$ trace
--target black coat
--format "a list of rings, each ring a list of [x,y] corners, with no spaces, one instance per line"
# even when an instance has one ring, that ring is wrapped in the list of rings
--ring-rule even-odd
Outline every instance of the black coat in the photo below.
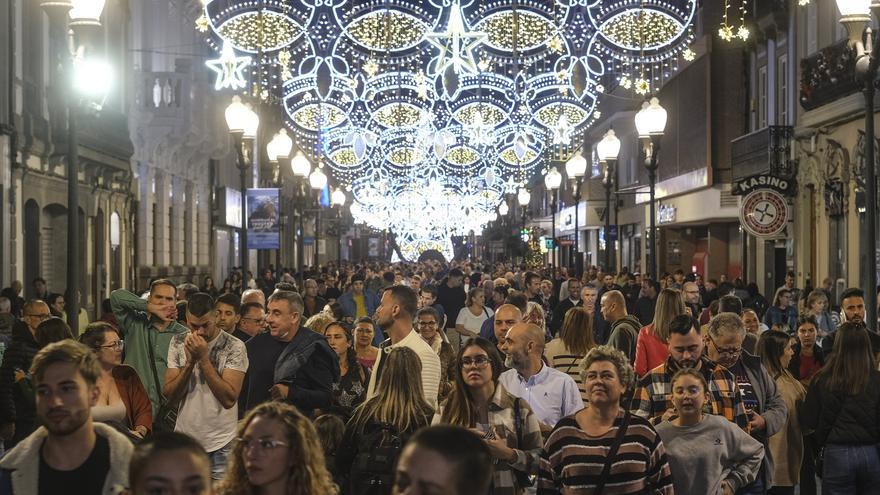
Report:
[[[568,310],[574,307],[580,307],[584,304],[582,300],[578,300],[577,304],[573,303],[570,298],[566,298],[566,299],[558,303],[553,313],[553,316],[549,327],[551,334],[556,337],[563,324],[565,316]]]
[[[13,328],[12,337],[12,342],[3,355],[3,361],[0,367],[0,423],[6,424],[14,422],[16,426],[15,434],[12,442],[5,445],[9,448],[28,435],[35,429],[36,414],[35,407],[35,398],[30,380],[24,377],[29,371],[33,358],[39,350],[39,346],[28,328],[23,322],[17,322]]]
[[[846,396],[834,393],[826,387],[827,377],[821,376],[811,383],[801,410],[801,424],[804,431],[814,430],[817,444],[823,446],[828,444],[849,445],[872,445],[880,443],[880,371],[871,370],[865,390],[857,396]]]

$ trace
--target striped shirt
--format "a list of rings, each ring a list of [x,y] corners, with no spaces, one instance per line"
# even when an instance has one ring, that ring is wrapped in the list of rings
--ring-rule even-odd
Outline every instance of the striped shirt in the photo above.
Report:
[[[574,379],[584,404],[588,402],[588,396],[586,392],[584,383],[581,381],[579,365],[584,356],[573,354],[565,345],[561,338],[555,338],[545,345],[544,356],[547,362],[551,367],[567,374]]]
[[[507,392],[499,382],[488,408],[488,426],[495,428],[497,437],[505,440],[507,446],[515,451],[518,459],[513,463],[496,459],[494,461],[492,495],[517,495],[522,493],[522,487],[517,486],[515,470],[531,475],[536,474],[542,447],[542,438],[538,420],[524,400],[519,399],[520,417],[521,421],[520,432],[524,444],[519,446],[515,420],[514,405],[516,398]],[[442,405],[433,418],[432,425],[441,424],[442,415],[444,407]]]
[[[551,433],[545,445],[541,460],[537,485],[537,495],[587,495],[595,492],[609,452],[616,438],[624,413],[621,409],[612,427],[602,437],[592,437],[580,428],[574,415],[562,419]],[[674,493],[672,476],[662,441],[650,423],[642,418],[631,416],[625,434],[618,451],[613,460],[603,491],[603,495],[638,494],[661,494],[668,495]]]
[[[704,356],[699,370],[703,375],[708,385],[710,400],[706,403],[710,413],[722,416],[735,423],[743,429],[749,431],[749,423],[741,393],[734,376],[728,369]],[[647,419],[658,425],[667,409],[673,409],[672,396],[672,377],[680,368],[670,356],[665,362],[652,370],[638,382],[630,407],[633,414]]]

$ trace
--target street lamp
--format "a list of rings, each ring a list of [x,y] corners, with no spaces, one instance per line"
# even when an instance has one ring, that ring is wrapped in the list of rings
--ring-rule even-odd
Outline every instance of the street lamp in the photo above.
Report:
[[[302,194],[302,190],[301,181],[305,181],[309,176],[311,172],[311,164],[305,155],[302,150],[298,150],[291,161],[291,169],[296,181],[295,185],[296,199],[303,198],[302,207],[299,217],[299,234],[297,237],[297,268],[302,280],[302,276],[304,261],[304,244],[303,240],[304,232],[303,219],[305,212],[305,200]]]
[[[588,164],[586,160],[581,153],[577,153],[566,162],[566,173],[574,182],[575,220],[575,238],[574,242],[575,264],[575,275],[580,278],[583,268],[583,260],[579,250],[579,205],[581,198],[581,188]]]
[[[506,200],[499,205],[498,210],[499,215],[503,217],[507,215],[509,212],[509,207]]]
[[[875,17],[880,17],[880,2],[868,0],[835,0],[841,15],[840,21],[847,31],[851,47],[856,51],[855,78],[861,82],[864,99],[865,131],[865,214],[864,241],[862,245],[860,261],[860,285],[869,294],[874,295],[877,284],[876,247],[877,243],[876,222],[876,209],[877,205],[876,192],[875,147],[874,100],[876,88],[874,84],[877,74],[880,46],[880,39],[874,41],[870,27],[872,11]],[[875,328],[877,321],[877,307],[873,300],[866,306],[866,322],[870,328]],[[864,41],[861,36],[867,30]]]
[[[635,115],[635,124],[640,137],[643,142],[643,149],[645,156],[645,164],[649,178],[650,203],[649,256],[649,262],[650,276],[657,281],[656,235],[655,193],[656,181],[656,174],[661,143],[661,139],[664,134],[667,120],[667,112],[659,103],[657,97],[652,97],[649,101],[643,102],[642,109]]]
[[[327,183],[327,178],[322,169],[323,165],[319,164],[309,176],[309,183],[312,189],[319,195],[321,190],[323,190]],[[316,209],[314,245],[314,265],[316,268],[319,264],[319,254],[318,250],[320,231],[320,226],[321,206],[319,201]]]
[[[336,188],[331,195],[331,204],[337,208],[337,267],[341,266],[342,229],[341,224],[342,211],[347,199],[345,194],[341,189]]]
[[[527,212],[527,210],[531,200],[531,194],[524,186],[519,188],[517,195],[517,199],[521,209],[521,222],[522,228],[521,233],[521,238],[526,245],[523,253],[523,261],[525,261],[525,254],[528,248],[527,244],[527,240],[522,234],[525,229],[525,223]]]
[[[241,205],[241,231],[239,239],[239,247],[241,256],[242,278],[246,281],[249,261],[247,242],[247,222],[246,199],[247,177],[252,165],[252,147],[259,125],[259,116],[252,110],[250,106],[243,103],[238,95],[234,95],[231,102],[225,110],[224,115],[230,134],[233,138],[237,156],[237,167],[240,173]]]
[[[555,166],[545,175],[544,180],[546,189],[552,193],[551,208],[552,240],[551,261],[551,265],[557,266],[556,259],[556,255],[555,218],[557,211],[557,194],[563,178]]]
[[[78,317],[80,305],[80,233],[78,177],[79,173],[79,145],[76,127],[76,108],[79,103],[74,90],[84,87],[85,72],[76,73],[77,64],[89,64],[85,56],[85,47],[81,46],[89,30],[95,30],[101,27],[100,19],[104,5],[104,0],[43,0],[40,5],[52,22],[52,26],[67,26],[63,28],[66,34],[68,26],[72,30],[70,50],[63,58],[61,71],[68,80],[65,85],[64,96],[67,113],[67,183],[68,203],[67,248],[67,307],[68,323],[74,335],[79,334]],[[107,79],[100,79],[100,74],[92,74],[91,83],[106,91]],[[95,96],[91,90],[91,96]]]
[[[273,166],[274,183],[279,195],[278,210],[277,215],[280,220],[285,207],[282,192],[282,168],[279,162],[288,159],[292,151],[293,145],[293,141],[289,136],[286,129],[281,128],[266,145],[266,152],[268,160]],[[284,235],[282,229],[284,226],[282,222],[279,222],[279,239],[278,248],[275,253],[275,266],[279,274],[281,273],[282,257],[282,250]]]
[[[605,189],[606,202],[605,221],[605,268],[606,272],[610,270],[612,262],[612,241],[610,235],[611,199],[611,193],[612,189],[615,184],[616,172],[616,164],[621,145],[620,140],[617,138],[613,129],[609,129],[603,138],[597,145],[597,151],[599,160],[605,163],[605,175],[603,181],[603,185]]]

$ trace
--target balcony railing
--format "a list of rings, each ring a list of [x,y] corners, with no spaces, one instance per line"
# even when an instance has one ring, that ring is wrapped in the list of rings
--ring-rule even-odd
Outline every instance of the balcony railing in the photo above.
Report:
[[[740,137],[731,141],[731,164],[732,180],[738,180],[758,174],[767,173],[782,177],[792,177],[795,172],[795,163],[791,158],[791,145],[794,133],[792,126],[770,126]]]
[[[855,57],[853,52],[848,46],[848,40],[844,40],[819,50],[821,51],[801,60],[800,104],[805,110],[811,110],[853,93],[859,90],[859,84],[855,77]]]

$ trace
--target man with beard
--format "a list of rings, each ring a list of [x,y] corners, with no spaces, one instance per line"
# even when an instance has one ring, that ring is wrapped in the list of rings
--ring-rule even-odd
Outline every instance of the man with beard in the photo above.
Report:
[[[246,343],[249,366],[239,398],[239,412],[241,416],[254,407],[269,400],[282,400],[292,404],[305,414],[311,415],[315,409],[328,409],[333,403],[332,389],[333,383],[339,380],[338,355],[331,349],[324,336],[302,326],[303,301],[299,294],[289,291],[277,291],[269,297],[267,323],[269,331],[257,334]]]
[[[541,431],[545,434],[550,432],[555,424],[561,419],[582,409],[584,405],[576,382],[570,375],[544,364],[542,359],[545,345],[544,331],[536,325],[529,323],[519,323],[510,328],[501,347],[506,356],[505,365],[511,368],[500,375],[499,381],[509,393],[526,401],[538,419]]]
[[[69,339],[47,345],[34,358],[31,370],[36,390],[36,404],[37,416],[42,426],[22,441],[0,461],[0,494],[43,495],[69,493],[92,495],[111,493],[128,485],[128,469],[133,447],[128,439],[111,427],[92,420],[91,408],[97,404],[99,396],[97,381],[102,374],[101,367],[93,351],[84,345]]]
[[[703,354],[705,346],[697,323],[691,316],[684,314],[674,318],[670,324],[670,336],[668,342],[669,356],[665,362],[647,373],[643,378],[638,381],[631,405],[632,412],[657,424],[663,421],[668,421],[676,416],[672,400],[672,378],[680,368],[695,368],[702,373],[708,385],[709,399],[707,403],[711,413],[723,416],[748,431],[749,419],[734,375],[723,366],[712,361]]]
[[[559,302],[554,311],[549,327],[551,334],[555,337],[562,326],[566,314],[568,310],[574,307],[582,305],[581,296],[581,282],[576,278],[570,278],[568,281],[568,298]]]
[[[382,343],[370,379],[366,400],[374,396],[376,385],[382,373],[384,364],[383,359],[389,348],[398,347],[408,347],[419,356],[421,363],[421,379],[425,400],[436,409],[441,375],[441,363],[438,355],[413,328],[413,320],[417,313],[417,296],[414,290],[406,286],[399,285],[389,287],[383,292],[379,307],[377,308],[373,319],[376,323],[389,338]]]
[[[190,296],[186,313],[187,333],[175,335],[170,344],[163,393],[171,403],[181,403],[174,430],[189,435],[200,442],[211,460],[213,480],[221,480],[226,471],[227,458],[231,450],[238,418],[237,405],[244,377],[248,367],[248,358],[245,345],[242,341],[227,332],[221,331],[216,324],[217,316],[212,298],[207,293],[195,293]]]
[[[864,292],[859,288],[849,288],[842,293],[841,298],[841,310],[843,318],[841,323],[848,321],[862,323],[864,328],[867,332],[875,359],[880,352],[880,336],[872,330],[868,328],[865,319],[865,305]],[[836,331],[831,333],[822,340],[822,348],[828,358],[832,352]]]
[[[233,294],[223,294],[216,299],[215,308],[217,316],[216,321],[216,326],[221,330],[231,334],[235,332],[241,317],[239,313],[241,305],[240,298]]]
[[[655,311],[657,298],[660,291],[659,284],[655,281],[648,279],[643,279],[642,284],[641,294],[636,303],[634,314],[644,326],[652,323]]]

